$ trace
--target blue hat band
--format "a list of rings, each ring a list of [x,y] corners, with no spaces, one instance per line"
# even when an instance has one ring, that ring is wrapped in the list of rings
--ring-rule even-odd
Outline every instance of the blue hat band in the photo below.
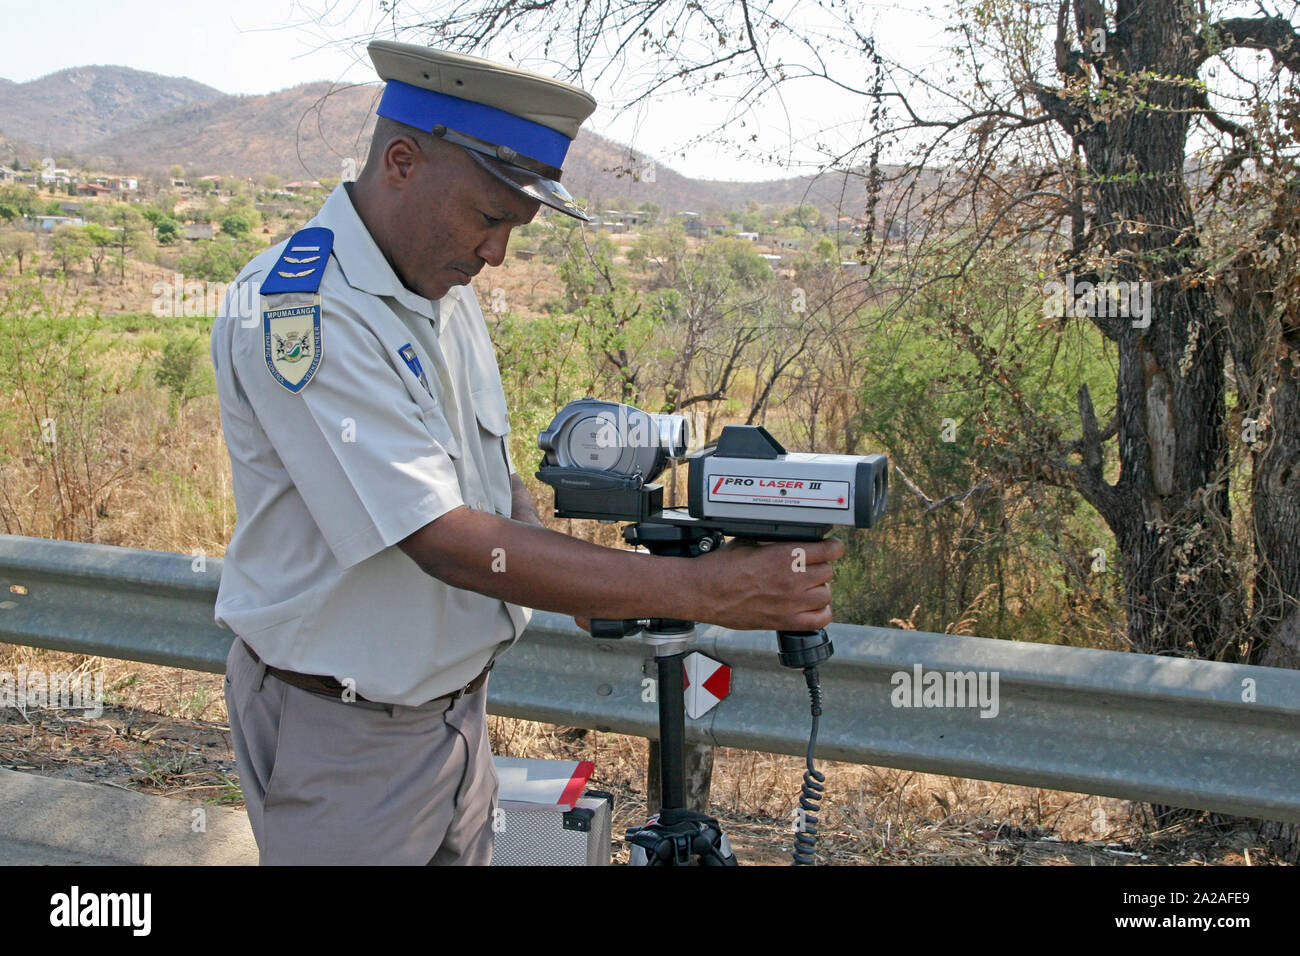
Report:
[[[508,146],[523,155],[558,168],[562,165],[571,141],[567,136],[546,126],[497,108],[414,86],[397,80],[388,80],[376,113],[393,120],[426,131],[440,125],[496,145]]]

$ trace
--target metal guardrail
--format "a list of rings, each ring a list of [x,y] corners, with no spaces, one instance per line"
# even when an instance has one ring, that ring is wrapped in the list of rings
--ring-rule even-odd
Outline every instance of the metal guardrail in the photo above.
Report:
[[[830,628],[837,654],[821,670],[826,703],[817,751],[824,758],[1118,797],[1300,823],[1300,672],[1296,671],[839,624]],[[219,559],[0,535],[0,641],[221,673],[233,635],[211,621],[222,563]],[[491,681],[489,710],[497,714],[649,737],[657,735],[657,704],[642,701],[643,680],[654,673],[651,650],[639,640],[595,641],[564,616],[538,612],[519,644],[499,659]],[[694,648],[733,666],[732,694],[701,720],[687,720],[688,742],[802,755],[810,717],[802,676],[778,665],[772,633],[702,629]],[[973,672],[997,677],[996,715],[992,706],[925,706],[927,698],[902,694],[904,680]]]

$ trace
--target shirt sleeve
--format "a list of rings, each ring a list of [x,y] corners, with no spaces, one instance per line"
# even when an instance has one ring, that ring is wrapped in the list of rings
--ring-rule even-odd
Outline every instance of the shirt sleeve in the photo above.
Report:
[[[452,455],[461,453],[442,408],[430,398],[427,405],[415,400],[395,363],[401,362],[352,308],[325,295],[321,310],[321,362],[313,378],[296,394],[276,382],[266,365],[259,295],[250,297],[257,314],[245,317],[231,314],[233,371],[258,426],[262,428],[337,561],[345,568],[361,562],[464,503]]]

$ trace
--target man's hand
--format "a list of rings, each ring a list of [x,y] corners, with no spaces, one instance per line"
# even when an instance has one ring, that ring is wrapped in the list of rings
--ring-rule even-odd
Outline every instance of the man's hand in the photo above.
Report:
[[[791,574],[805,574],[805,579],[793,579],[802,583],[804,594],[799,594],[799,584],[795,585],[795,598],[790,610],[798,613],[807,603],[815,604],[824,598],[826,604],[817,613],[825,612],[829,623],[831,561],[838,559],[844,552],[844,544],[835,538],[819,544],[826,546],[809,552],[807,544],[779,544],[764,542],[761,547],[770,550],[768,555],[777,566],[773,569],[760,561],[754,552],[760,545],[735,539],[714,554],[727,556],[727,561],[717,561],[723,575],[752,574],[763,589],[759,596],[747,596],[735,592],[735,585],[743,586],[744,581],[732,580],[733,587],[722,587],[721,594],[729,596],[734,605],[730,608],[718,608],[710,613],[707,621],[736,629],[768,629],[768,624],[756,625],[752,623],[758,605],[768,601],[773,620],[784,617],[787,608],[770,599],[788,600],[788,595],[773,592],[760,583],[769,579],[765,575],[774,573],[779,576],[786,570]],[[575,622],[583,631],[591,632],[590,618],[574,615]],[[747,623],[743,628],[717,619],[720,614],[732,615],[736,621]],[[771,627],[771,629],[810,630],[826,624],[815,624],[808,627]],[[789,569],[781,569],[781,563],[789,563]],[[693,560],[703,561],[708,559],[701,557]]]
[[[706,613],[693,618],[736,630],[813,630],[831,623],[831,594],[832,562],[843,556],[846,546],[839,539],[830,538],[815,542],[757,543],[735,539],[717,551],[691,560],[698,573],[708,601]]]
[[[544,527],[531,495],[517,473],[511,473],[512,497],[512,519],[540,527]]]

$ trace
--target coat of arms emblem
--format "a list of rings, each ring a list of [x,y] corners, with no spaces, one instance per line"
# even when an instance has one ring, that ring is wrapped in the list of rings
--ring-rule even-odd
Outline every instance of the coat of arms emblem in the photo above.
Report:
[[[320,304],[315,304],[263,310],[263,324],[265,344],[265,359],[268,369],[277,382],[290,392],[297,393],[309,383],[321,362],[321,329]]]

